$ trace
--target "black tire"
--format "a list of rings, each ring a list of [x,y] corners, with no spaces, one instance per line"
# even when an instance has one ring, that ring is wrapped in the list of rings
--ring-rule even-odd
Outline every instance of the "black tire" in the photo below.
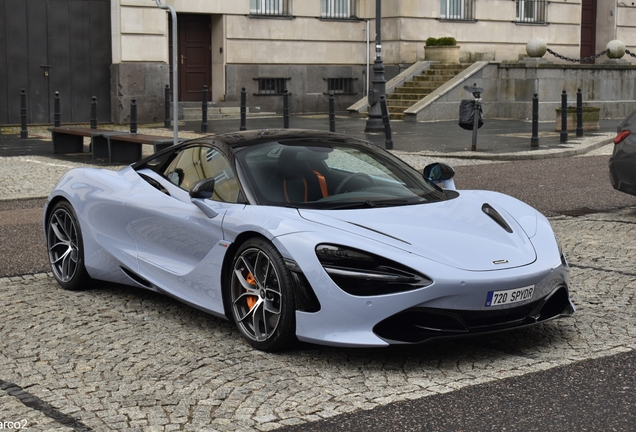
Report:
[[[53,208],[47,220],[46,229],[46,239],[49,262],[54,276],[61,287],[68,290],[75,290],[88,288],[92,280],[86,270],[84,263],[83,239],[76,213],[68,201],[60,201]]]
[[[270,352],[279,351],[289,346],[295,339],[295,304],[293,294],[292,279],[282,257],[273,244],[263,238],[252,238],[241,245],[237,251],[233,261],[229,287],[230,291],[231,315],[239,330],[250,345],[259,350]]]

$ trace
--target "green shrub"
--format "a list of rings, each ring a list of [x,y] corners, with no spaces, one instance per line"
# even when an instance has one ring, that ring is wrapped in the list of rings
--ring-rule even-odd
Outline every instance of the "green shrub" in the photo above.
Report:
[[[426,41],[426,46],[437,46],[437,39],[432,37],[429,37]]]
[[[426,46],[455,46],[457,43],[455,38],[451,37],[445,37],[437,38],[429,37],[426,41]]]

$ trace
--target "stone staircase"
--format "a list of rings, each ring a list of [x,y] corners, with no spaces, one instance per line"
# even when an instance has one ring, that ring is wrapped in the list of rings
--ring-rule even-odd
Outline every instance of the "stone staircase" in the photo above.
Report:
[[[392,120],[404,120],[405,116],[404,111],[428,95],[461,72],[470,66],[470,64],[431,64],[430,69],[426,69],[419,75],[414,76],[411,81],[405,82],[403,86],[395,88],[393,92],[387,95],[387,106]]]

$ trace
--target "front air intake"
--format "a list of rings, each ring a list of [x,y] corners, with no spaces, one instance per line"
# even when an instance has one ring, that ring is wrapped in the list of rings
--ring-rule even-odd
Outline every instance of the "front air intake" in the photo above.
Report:
[[[505,230],[509,233],[513,232],[511,228],[507,223],[503,217],[491,206],[486,203],[482,205],[482,211],[492,219]]]

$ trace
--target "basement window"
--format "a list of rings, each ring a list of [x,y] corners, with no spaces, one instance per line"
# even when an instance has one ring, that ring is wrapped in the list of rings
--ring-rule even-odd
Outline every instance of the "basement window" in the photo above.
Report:
[[[348,78],[326,78],[327,84],[327,92],[324,94],[330,94],[331,91],[335,94],[342,94],[353,95],[357,94],[354,86],[356,78],[346,77]]]
[[[281,95],[285,93],[286,87],[286,81],[291,78],[277,77],[261,77],[253,79],[258,81],[258,91],[255,95]]]

